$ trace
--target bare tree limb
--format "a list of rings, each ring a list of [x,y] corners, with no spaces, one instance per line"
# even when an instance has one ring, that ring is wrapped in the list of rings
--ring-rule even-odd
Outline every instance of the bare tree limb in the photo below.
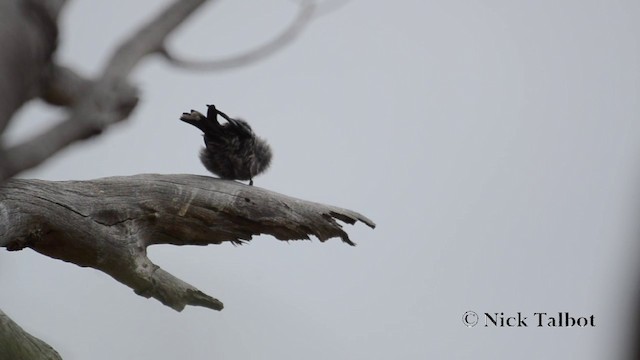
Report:
[[[298,37],[313,19],[335,11],[345,5],[350,0],[325,1],[318,5],[314,0],[299,0],[299,10],[297,15],[290,25],[272,40],[256,48],[250,50],[246,52],[221,59],[213,60],[190,60],[181,58],[173,53],[165,46],[160,50],[160,54],[171,64],[178,67],[189,70],[204,71],[215,71],[231,69],[248,65],[264,59],[272,55],[288,45]]]
[[[0,141],[0,246],[12,251],[28,247],[50,257],[103,271],[144,297],[152,297],[178,311],[189,305],[221,310],[223,306],[221,302],[163,270],[146,257],[146,247],[153,244],[201,245],[248,241],[256,234],[270,234],[281,240],[308,239],[311,234],[323,241],[338,236],[347,244],[354,245],[335,219],[351,224],[359,220],[374,228],[373,222],[352,211],[291,198],[261,189],[227,181],[188,175],[143,175],[126,178],[112,178],[81,182],[51,182],[35,180],[7,180],[22,171],[36,166],[70,144],[100,133],[107,127],[128,117],[138,104],[138,90],[126,79],[144,57],[156,53],[164,53],[165,38],[207,0],[177,0],[118,47],[98,77],[90,80],[54,62],[58,39],[58,16],[66,0],[8,0],[0,3],[0,79],[0,134],[4,131],[15,112],[27,101],[39,97],[51,104],[69,108],[69,116],[25,142],[8,148]],[[23,330],[0,311],[0,359],[61,359],[55,350]],[[236,66],[250,63],[271,54],[292,41],[309,21],[314,9],[312,2],[308,2],[288,30],[269,44],[234,59]],[[132,198],[141,200],[132,204]]]
[[[310,21],[316,8],[313,0],[300,1],[300,10],[294,22],[281,34],[271,42],[244,54],[212,62],[195,63],[177,59],[164,48],[165,39],[190,15],[207,0],[185,0],[175,1],[150,22],[140,28],[133,36],[118,47],[106,65],[101,76],[96,80],[85,79],[69,69],[49,62],[57,40],[56,18],[64,0],[28,0],[27,3],[39,4],[33,8],[47,10],[38,12],[36,18],[46,25],[38,26],[47,50],[37,63],[31,64],[32,69],[28,74],[40,74],[31,82],[40,81],[37,85],[26,86],[22,93],[0,87],[0,131],[23,102],[38,94],[46,101],[52,104],[70,107],[70,115],[50,128],[15,146],[0,151],[0,183],[23,171],[38,165],[72,143],[99,134],[110,125],[128,118],[137,105],[138,99],[137,89],[128,83],[127,78],[141,60],[148,55],[156,53],[162,54],[174,65],[205,70],[217,70],[246,65],[269,56],[293,41]],[[8,77],[15,66],[2,66],[4,57],[0,55],[0,70],[9,71]],[[26,83],[15,78],[13,83]],[[4,35],[0,30],[0,44]],[[25,60],[17,57],[13,61]],[[33,54],[29,54],[28,58],[34,58]],[[13,97],[4,94],[19,95]]]
[[[101,270],[132,289],[141,296],[152,297],[180,312],[186,305],[202,306],[217,310],[222,310],[222,303],[161,269],[146,257],[146,247],[155,244],[193,245],[219,244],[226,242],[238,244],[251,240],[253,235],[268,234],[282,240],[308,239],[312,235],[322,241],[339,236],[346,244],[355,245],[336,220],[351,224],[360,221],[373,228],[375,224],[361,214],[345,209],[296,199],[260,188],[226,180],[194,175],[137,175],[129,177],[116,177],[85,181],[53,182],[49,181],[11,179],[0,187],[0,245],[12,251],[28,247],[45,255],[83,266]],[[140,199],[132,203],[131,198]]]
[[[126,77],[142,59],[146,56],[161,50],[166,37],[172,32],[188,17],[203,4],[207,0],[178,0],[169,6],[154,19],[137,31],[131,38],[120,45],[116,50],[104,70],[103,79],[120,78]]]
[[[171,64],[178,67],[191,70],[211,71],[218,70],[223,70],[245,66],[263,59],[277,52],[289,44],[299,36],[312,19],[316,9],[316,3],[310,0],[300,1],[299,12],[294,20],[285,30],[272,40],[263,45],[244,53],[226,58],[215,60],[206,61],[201,61],[181,59],[177,56],[173,54],[164,46],[159,53]]]
[[[67,67],[55,64],[52,64],[45,76],[45,83],[40,96],[42,100],[52,105],[70,107],[76,105],[79,101],[87,92],[94,83],[94,82],[78,74],[73,70]]]
[[[72,105],[69,117],[48,129],[20,144],[0,152],[0,182],[10,178],[22,171],[36,166],[73,142],[98,134],[110,125],[126,119],[137,105],[138,99],[137,90],[127,82],[127,77],[139,62],[146,56],[160,50],[165,37],[207,0],[179,0],[170,5],[154,19],[144,26],[129,39],[119,46],[107,64],[100,78],[95,81],[86,80],[69,70],[49,63],[38,64],[43,68],[47,67],[50,71],[41,71],[52,83],[44,85],[43,98],[59,105]],[[17,106],[8,106],[7,119]],[[0,68],[9,71],[15,71],[13,66],[2,67],[0,62]],[[30,96],[23,96],[19,100],[26,101]],[[0,94],[7,93],[9,89],[0,90]]]
[[[0,181],[5,180],[12,177],[20,172],[38,165],[65,147],[77,141],[99,134],[104,128],[113,123],[126,119],[138,103],[137,90],[124,82],[94,83],[89,86],[88,94],[80,99],[78,104],[72,108],[69,118],[63,120],[31,138],[0,153]],[[73,101],[71,98],[63,101]]]
[[[52,347],[35,337],[26,332],[3,312],[0,309],[0,359],[7,360],[61,360],[60,356]]]
[[[57,46],[57,17],[64,3],[60,0],[23,0],[19,1],[0,1],[0,43],[2,47],[0,54],[0,106],[0,132],[4,131],[14,113],[27,101],[39,95],[43,76],[49,66],[53,54]]]
[[[350,0],[325,0],[320,4],[315,12],[314,17],[321,17],[338,10],[350,2]]]

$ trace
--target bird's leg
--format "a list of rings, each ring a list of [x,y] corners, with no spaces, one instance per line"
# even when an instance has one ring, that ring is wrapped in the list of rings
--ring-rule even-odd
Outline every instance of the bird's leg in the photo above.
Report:
[[[253,186],[253,181],[254,180],[250,179],[249,186]]]
[[[226,114],[216,109],[215,109],[216,108],[212,106],[209,108],[210,112],[212,107],[218,115],[219,115],[226,120],[232,125],[240,129],[244,129],[244,128],[237,120],[230,117]]]
[[[228,121],[231,121],[230,117],[226,114],[214,108],[214,109],[217,113],[218,114],[222,117]]]

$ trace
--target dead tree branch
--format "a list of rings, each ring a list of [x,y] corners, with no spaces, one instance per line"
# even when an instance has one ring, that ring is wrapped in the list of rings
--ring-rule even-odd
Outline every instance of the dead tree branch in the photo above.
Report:
[[[178,311],[187,305],[202,306],[221,311],[223,306],[221,302],[166,272],[149,260],[146,255],[147,246],[155,244],[194,245],[220,244],[226,242],[240,244],[259,234],[269,234],[281,240],[309,239],[311,235],[322,241],[339,236],[346,244],[355,245],[336,220],[351,224],[360,221],[373,228],[375,224],[361,214],[345,209],[296,199],[260,188],[226,180],[194,175],[160,175],[154,174],[99,179],[90,181],[74,181],[60,182],[12,179],[0,187],[0,245],[11,251],[20,250],[27,247],[45,255],[86,267],[90,267],[103,271],[144,297],[152,297]]]
[[[51,59],[57,38],[56,18],[46,11],[43,4],[35,0],[24,2],[37,4],[31,7],[39,10],[37,19],[46,24],[52,24],[56,36],[51,36],[51,26],[38,26],[35,30],[31,28],[22,29],[16,23],[17,31],[39,35],[45,51],[39,56],[29,53],[15,55],[11,50],[1,52],[0,57],[0,70],[9,74],[16,73],[16,64],[21,61],[28,61],[29,68],[26,74],[36,74],[34,79],[15,98],[11,97],[4,103],[0,102],[0,125],[5,125],[18,107],[28,100],[38,95],[54,104],[71,107],[69,117],[20,144],[4,150],[0,152],[0,182],[12,177],[20,172],[38,165],[62,149],[76,141],[85,139],[101,132],[110,125],[126,119],[137,105],[138,99],[137,89],[127,81],[127,77],[145,56],[158,52],[161,48],[165,38],[202,4],[207,0],[179,0],[170,5],[154,19],[142,27],[133,36],[118,47],[107,64],[101,76],[95,80],[88,80],[63,67],[56,65]],[[0,88],[0,99],[16,92],[9,88]],[[0,42],[4,44],[5,37],[15,36],[15,34],[0,32]],[[15,79],[7,84],[24,82],[24,79]],[[13,1],[3,5],[20,13],[6,4],[18,4]],[[10,46],[19,47],[19,42]]]
[[[316,6],[315,2],[307,0],[308,1],[300,1],[298,14],[294,20],[285,30],[272,40],[256,48],[244,53],[221,59],[207,61],[205,60],[201,61],[181,59],[169,51],[165,46],[160,52],[170,64],[179,67],[190,70],[211,71],[223,70],[245,66],[264,59],[280,50],[297,38],[312,19],[315,12]]]
[[[328,14],[345,5],[349,1],[323,2],[319,5],[313,0],[299,0],[299,10],[297,15],[290,25],[272,40],[258,47],[243,53],[220,59],[212,60],[193,60],[181,58],[172,52],[165,46],[160,50],[160,54],[171,64],[178,67],[189,70],[204,71],[217,71],[230,69],[249,65],[256,62],[264,59],[276,53],[288,45],[296,39],[311,22],[315,18]]]
[[[2,49],[0,56],[0,110],[0,133],[4,131],[12,116],[24,103],[33,98],[39,96],[44,76],[51,63],[53,54],[57,46],[58,34],[57,19],[65,1],[45,0],[26,0],[22,1],[0,1],[0,42]]]
[[[13,114],[23,103],[37,96],[52,104],[69,108],[69,116],[24,142],[7,149],[0,149],[0,183],[23,171],[38,165],[72,143],[99,134],[110,125],[126,119],[136,107],[138,100],[138,90],[128,82],[127,77],[146,56],[157,53],[162,55],[171,63],[181,67],[204,70],[220,70],[243,66],[262,59],[278,51],[295,39],[312,19],[316,8],[315,2],[310,0],[301,1],[298,15],[293,23],[282,33],[272,41],[244,54],[209,62],[193,62],[179,59],[165,48],[166,38],[207,0],[186,0],[176,1],[140,29],[129,39],[118,46],[99,77],[94,80],[84,78],[72,70],[56,64],[52,59],[57,43],[57,15],[64,4],[63,0],[29,0],[24,2],[29,11],[21,10],[15,1],[5,2],[0,9],[0,21],[6,15],[9,31],[0,31],[0,43],[9,44],[0,55],[0,73],[6,81],[0,87],[0,132],[6,126]],[[16,41],[15,33],[24,33],[33,37],[32,42],[37,42],[35,54],[28,42]],[[21,23],[15,20],[20,15],[33,21]],[[24,71],[14,71],[18,67],[23,67]]]
[[[37,360],[61,360],[60,355],[50,346],[41,340],[33,336],[26,332],[3,312],[0,309],[0,359],[11,359],[18,360],[22,359]]]
[[[138,104],[138,89],[127,79],[144,57],[158,53],[172,59],[164,47],[167,37],[207,0],[176,0],[117,47],[100,75],[94,78],[87,78],[55,62],[55,53],[58,42],[58,16],[65,4],[66,0],[0,0],[0,79],[0,134],[4,131],[18,109],[33,98],[40,98],[50,104],[67,108],[68,116],[31,138],[10,147],[0,140],[0,246],[13,251],[28,247],[48,256],[103,271],[147,298],[152,297],[180,312],[188,304],[222,310],[221,302],[161,269],[146,257],[146,247],[153,244],[202,245],[249,241],[255,234],[270,234],[281,240],[308,239],[312,234],[322,241],[332,237],[339,237],[348,244],[354,245],[335,219],[351,224],[359,220],[374,228],[372,221],[352,211],[291,198],[261,189],[227,181],[188,175],[143,175],[125,178],[112,178],[80,182],[52,182],[36,180],[10,180],[13,176],[38,165],[72,143],[98,134],[111,125],[128,118]],[[60,359],[59,355],[45,343],[26,333],[0,310],[0,359]],[[219,60],[211,69],[222,69],[245,65],[270,55],[292,41],[310,21],[314,8],[313,1],[305,0],[296,19],[287,30],[270,43],[234,58]]]

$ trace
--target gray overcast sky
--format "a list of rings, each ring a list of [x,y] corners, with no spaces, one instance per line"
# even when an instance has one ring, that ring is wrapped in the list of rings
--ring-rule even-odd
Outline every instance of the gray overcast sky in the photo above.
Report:
[[[28,250],[16,253],[0,252],[0,307],[18,323],[59,350],[66,360],[83,359],[495,359],[601,359],[621,356],[622,337],[633,319],[629,316],[630,292],[640,273],[631,263],[636,258],[640,201],[640,2],[587,0],[521,1],[492,0],[416,1],[353,0],[337,11],[316,20],[292,46],[258,64],[228,72],[194,73],[173,69],[157,58],[146,61],[132,79],[142,89],[142,101],[131,118],[99,137],[73,146],[25,177],[62,180],[145,173],[207,173],[195,156],[203,141],[196,130],[177,120],[182,111],[214,103],[229,114],[246,118],[273,146],[275,159],[271,171],[256,179],[256,185],[297,197],[354,209],[377,221],[378,228],[347,227],[357,247],[346,246],[338,240],[284,243],[263,235],[245,246],[150,247],[150,255],[157,264],[226,303],[222,312],[190,307],[179,314],[156,301],[142,298],[104,274],[47,258]],[[205,7],[170,40],[173,48],[195,57],[216,58],[259,45],[281,30],[296,12],[290,1],[220,1]],[[59,59],[89,75],[97,73],[116,44],[162,7],[159,1],[72,1],[64,14]],[[528,328],[466,328],[460,319],[466,310],[506,314],[567,311],[576,316],[595,316],[595,328],[536,328],[530,319]],[[36,102],[20,112],[8,139],[14,142],[62,115]]]

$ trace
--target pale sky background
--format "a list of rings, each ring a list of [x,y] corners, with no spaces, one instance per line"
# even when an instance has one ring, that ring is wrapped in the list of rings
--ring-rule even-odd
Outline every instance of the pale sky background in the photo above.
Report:
[[[258,134],[270,140],[275,158],[269,172],[255,179],[257,186],[305,199],[349,208],[365,214],[379,225],[374,231],[361,224],[346,229],[359,246],[352,248],[338,240],[285,243],[264,235],[244,246],[150,247],[150,256],[157,264],[225,303],[222,313],[192,306],[179,313],[154,300],[142,298],[101,272],[47,258],[32,251],[0,252],[0,308],[27,330],[54,346],[66,360],[161,359],[610,359],[622,356],[623,337],[632,321],[630,293],[640,274],[636,267],[640,192],[640,1],[563,0],[519,1],[494,0],[412,1],[352,0],[335,12],[316,20],[293,45],[258,64],[228,72],[196,73],[174,69],[158,58],[145,61],[131,80],[141,88],[141,102],[131,118],[96,138],[73,146],[23,177],[57,180],[84,179],[143,173],[206,173],[196,155],[203,142],[197,130],[177,120],[181,112],[213,103],[230,115],[246,118]],[[171,38],[173,48],[193,57],[215,58],[248,49],[271,38],[287,25],[297,9],[290,1],[224,1],[206,6]],[[167,2],[147,1],[72,1],[63,15],[59,59],[88,75],[97,73],[116,44]],[[569,311],[574,316],[594,316],[596,328],[530,328],[466,328],[460,318],[467,311],[513,313]],[[18,114],[8,140],[16,141],[31,131],[39,131],[64,115],[35,101]]]

